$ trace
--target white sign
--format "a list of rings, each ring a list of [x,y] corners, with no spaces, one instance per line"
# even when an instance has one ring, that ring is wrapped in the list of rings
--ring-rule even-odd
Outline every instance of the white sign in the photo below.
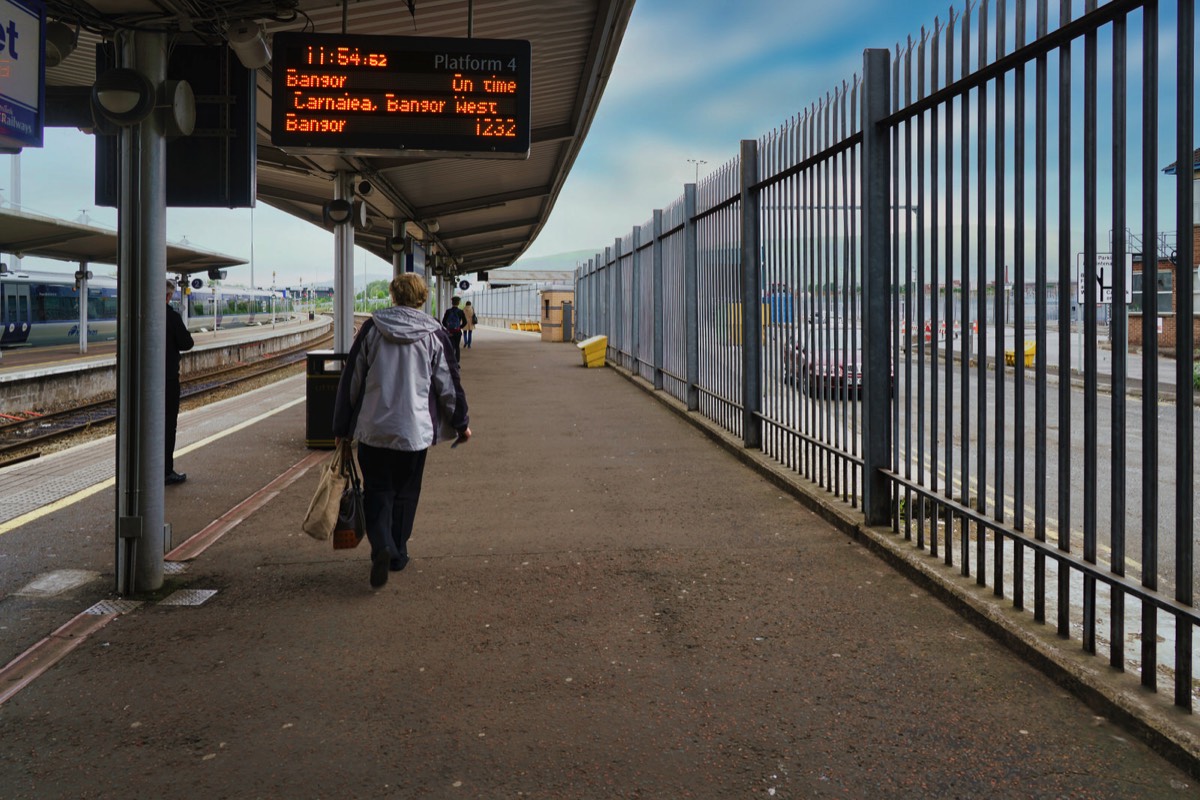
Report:
[[[1113,265],[1113,255],[1109,253],[1096,253],[1096,276],[1097,284],[1095,298],[1098,303],[1109,304],[1113,303],[1113,288],[1115,271]],[[1125,259],[1125,271],[1126,275],[1125,286],[1125,303],[1128,305],[1133,303],[1133,253],[1127,253]],[[1077,256],[1077,302],[1081,304],[1085,303],[1084,260],[1084,254],[1080,252]]]
[[[0,148],[40,147],[43,143],[44,8],[42,3],[17,0],[3,0],[0,4]]]

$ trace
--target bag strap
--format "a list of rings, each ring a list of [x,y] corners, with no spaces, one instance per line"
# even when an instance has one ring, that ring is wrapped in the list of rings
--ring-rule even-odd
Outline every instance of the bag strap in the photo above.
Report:
[[[343,472],[347,475],[355,489],[359,489],[361,485],[359,471],[353,453],[352,446],[349,441],[344,440],[338,454],[342,460],[342,466]]]

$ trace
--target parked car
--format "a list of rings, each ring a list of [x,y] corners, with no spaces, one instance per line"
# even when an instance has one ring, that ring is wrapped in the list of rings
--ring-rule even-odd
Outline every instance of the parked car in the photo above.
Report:
[[[860,399],[863,389],[863,360],[861,331],[839,329],[806,329],[792,335],[787,342],[783,359],[783,380],[788,384],[798,388],[810,397],[824,397]],[[894,396],[894,371],[890,383],[890,391]]]

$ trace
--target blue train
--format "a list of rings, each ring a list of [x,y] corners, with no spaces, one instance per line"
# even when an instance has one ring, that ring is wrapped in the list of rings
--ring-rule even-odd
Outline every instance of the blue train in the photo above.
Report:
[[[79,341],[79,294],[73,275],[23,270],[18,272],[0,272],[0,348],[73,344]],[[272,309],[277,315],[285,312],[284,293],[211,284],[187,294],[188,328],[195,330],[237,326],[271,321]],[[116,279],[95,276],[87,282],[87,341],[92,342],[114,340],[117,335],[118,298]],[[180,309],[178,294],[173,304]]]

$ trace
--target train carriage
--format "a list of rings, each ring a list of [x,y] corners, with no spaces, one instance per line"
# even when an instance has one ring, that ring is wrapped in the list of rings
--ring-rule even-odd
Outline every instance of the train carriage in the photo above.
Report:
[[[0,272],[0,348],[70,344],[79,343],[79,292],[73,275],[29,270]],[[270,322],[275,314],[285,312],[282,292],[211,284],[186,295],[188,327],[194,331]],[[87,342],[113,341],[117,335],[118,299],[117,280],[106,277],[94,277],[87,282]],[[172,303],[178,310],[183,299],[178,293]]]

